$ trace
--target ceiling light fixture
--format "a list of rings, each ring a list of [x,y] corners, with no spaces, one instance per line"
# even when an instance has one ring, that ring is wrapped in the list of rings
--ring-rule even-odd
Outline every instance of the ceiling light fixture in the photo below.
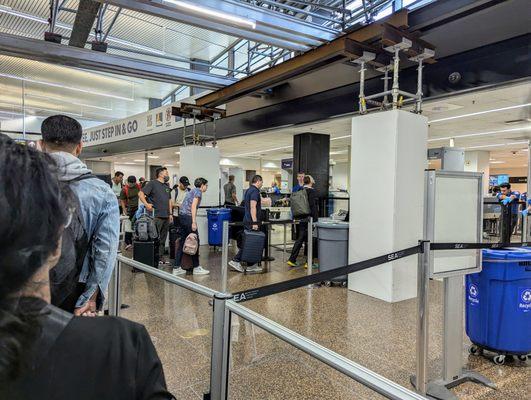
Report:
[[[490,164],[501,164],[505,163],[505,161],[490,161]]]
[[[463,118],[491,113],[495,112],[504,111],[512,109],[521,108],[531,106],[531,103],[524,103],[526,104],[521,104],[517,105],[504,107],[500,108],[476,112],[462,115],[443,118],[428,121],[428,123],[433,123],[451,120]]]
[[[0,73],[0,77],[3,77],[33,83],[54,87],[75,91],[95,95],[114,98],[129,101],[134,101],[133,98],[115,95],[99,92],[95,92],[91,90],[84,89],[73,87],[51,82],[42,81],[26,78],[21,77],[9,74]]]
[[[48,20],[37,16],[14,10],[10,7],[0,5],[0,13],[11,15],[43,24],[47,25],[49,24]],[[166,52],[121,39],[111,36],[107,36],[107,41],[113,42],[127,46],[159,55],[165,55]],[[74,28],[70,25],[59,22],[57,22],[55,27],[67,30],[71,32]],[[95,39],[94,33],[90,33],[89,36]]]
[[[345,135],[343,136],[335,137],[330,139],[331,141],[343,139],[352,137],[350,136],[352,135]]]
[[[148,155],[148,158],[153,159],[157,159],[161,157],[153,155],[152,155]]]
[[[132,161],[139,162],[143,162],[146,160],[136,159]]]
[[[82,113],[76,113],[55,109],[51,109],[42,107],[38,107],[27,105],[26,104],[24,108],[37,111],[41,110],[42,111],[56,113],[61,113],[66,115],[70,115],[78,117],[82,117]],[[15,107],[21,109],[22,107],[15,104],[9,103],[0,103],[0,105],[2,104],[6,105],[10,107]],[[20,115],[25,115],[22,113],[17,113]]]
[[[29,93],[25,93],[25,97],[39,98],[48,100],[52,100],[80,106],[93,108],[108,111],[112,111],[112,106],[111,108],[92,105],[91,104],[81,103],[54,97],[40,95]]]
[[[293,147],[291,144],[290,146],[286,146],[268,149],[247,153],[244,153],[232,155],[225,156],[229,158],[232,157],[241,157],[253,155],[261,154],[261,153],[274,151],[288,149]]]
[[[200,6],[187,2],[179,0],[162,0],[166,3],[172,4],[179,8],[188,10],[198,14],[201,14],[213,18],[222,20],[236,24],[246,26],[255,29],[256,27],[256,21],[250,19],[238,17],[227,13],[218,11],[213,9]]]
[[[516,145],[523,144],[527,144],[530,142],[526,141],[523,141],[519,142],[513,142],[507,143],[493,144],[476,146],[466,147],[465,150],[472,149],[483,148],[494,147],[498,147]]]
[[[528,125],[528,126],[516,128],[507,129],[494,131],[482,132],[466,134],[458,134],[451,136],[447,137],[437,138],[428,139],[428,142],[438,141],[442,140],[457,139],[465,137],[471,137],[489,135],[494,134],[511,132],[523,130],[527,130],[531,129],[531,125]]]

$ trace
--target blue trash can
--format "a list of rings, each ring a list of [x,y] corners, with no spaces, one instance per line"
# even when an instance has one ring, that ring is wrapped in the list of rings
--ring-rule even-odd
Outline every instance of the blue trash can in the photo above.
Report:
[[[228,208],[213,208],[207,209],[208,227],[208,241],[209,245],[214,246],[222,246],[223,230],[223,221],[230,221],[231,214],[231,210]]]
[[[475,274],[466,275],[466,332],[470,339],[476,347],[471,347],[471,353],[475,353],[477,348],[492,351],[500,355],[494,358],[495,363],[503,364],[505,354],[516,355],[524,357],[531,352],[531,248],[512,248],[503,250],[483,250],[483,257],[482,272]]]

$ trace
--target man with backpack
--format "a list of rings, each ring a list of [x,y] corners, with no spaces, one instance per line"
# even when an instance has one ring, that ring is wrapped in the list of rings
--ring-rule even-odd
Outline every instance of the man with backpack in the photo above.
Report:
[[[308,238],[308,229],[307,218],[312,217],[314,221],[317,221],[319,216],[318,207],[318,202],[319,198],[316,189],[314,189],[314,181],[312,175],[306,175],[303,182],[304,184],[303,189],[292,194],[291,201],[291,209],[294,218],[302,220],[298,227],[298,232],[297,239],[294,244],[290,257],[287,263],[289,267],[294,267],[298,266],[296,261],[303,243],[307,244]],[[307,258],[313,259],[313,254]],[[315,249],[316,245],[311,247]]]
[[[71,214],[70,222],[64,231],[62,239],[62,254],[60,260],[50,273],[52,304],[77,315],[94,316],[103,305],[116,259],[119,239],[119,212],[116,195],[108,184],[96,177],[78,157],[82,149],[82,126],[74,119],[61,115],[55,115],[44,120],[41,129],[42,138],[41,148],[50,155],[57,165],[59,180],[66,185],[64,189],[72,192],[72,204],[65,204]]]
[[[133,223],[135,214],[138,209],[139,197],[139,192],[141,191],[141,187],[139,183],[137,183],[135,176],[130,176],[127,178],[127,182],[122,189],[120,196],[120,200],[123,212],[123,215],[128,216],[132,224]],[[125,250],[129,250],[132,246],[132,231],[130,230],[125,232],[125,243],[126,245]]]

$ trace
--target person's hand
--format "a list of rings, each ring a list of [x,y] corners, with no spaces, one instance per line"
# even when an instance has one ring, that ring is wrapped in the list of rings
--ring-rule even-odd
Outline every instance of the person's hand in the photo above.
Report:
[[[522,211],[521,212],[522,216],[527,217],[529,212],[529,211],[530,210],[526,209]]]
[[[259,228],[260,227],[256,224],[253,224],[252,227],[253,230],[258,230]]]
[[[502,200],[502,204],[505,205],[509,204],[511,202],[511,198],[510,197],[506,197],[506,198]]]
[[[172,223],[173,223],[173,215],[170,214],[169,217],[169,222]]]
[[[94,300],[89,300],[82,306],[74,310],[74,316],[95,317],[97,314],[96,305],[96,301]]]
[[[192,224],[192,231],[197,231],[197,225],[194,221]]]
[[[150,211],[150,213],[153,209],[153,204],[149,203],[147,203],[145,207],[147,211]]]

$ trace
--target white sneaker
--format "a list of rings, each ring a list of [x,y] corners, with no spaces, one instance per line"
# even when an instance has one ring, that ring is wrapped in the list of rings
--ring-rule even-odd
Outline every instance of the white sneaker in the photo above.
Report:
[[[232,260],[229,262],[229,266],[233,269],[239,272],[243,273],[244,271],[244,270],[240,263],[236,261]]]
[[[261,272],[263,271],[262,267],[255,265],[253,266],[247,267],[246,272],[250,272],[252,273],[257,272]]]
[[[176,267],[178,268],[173,268],[172,274],[175,276],[183,275],[187,272],[180,267]]]
[[[202,266],[197,266],[199,267],[193,268],[193,275],[205,275],[210,274],[210,271],[203,268]]]

